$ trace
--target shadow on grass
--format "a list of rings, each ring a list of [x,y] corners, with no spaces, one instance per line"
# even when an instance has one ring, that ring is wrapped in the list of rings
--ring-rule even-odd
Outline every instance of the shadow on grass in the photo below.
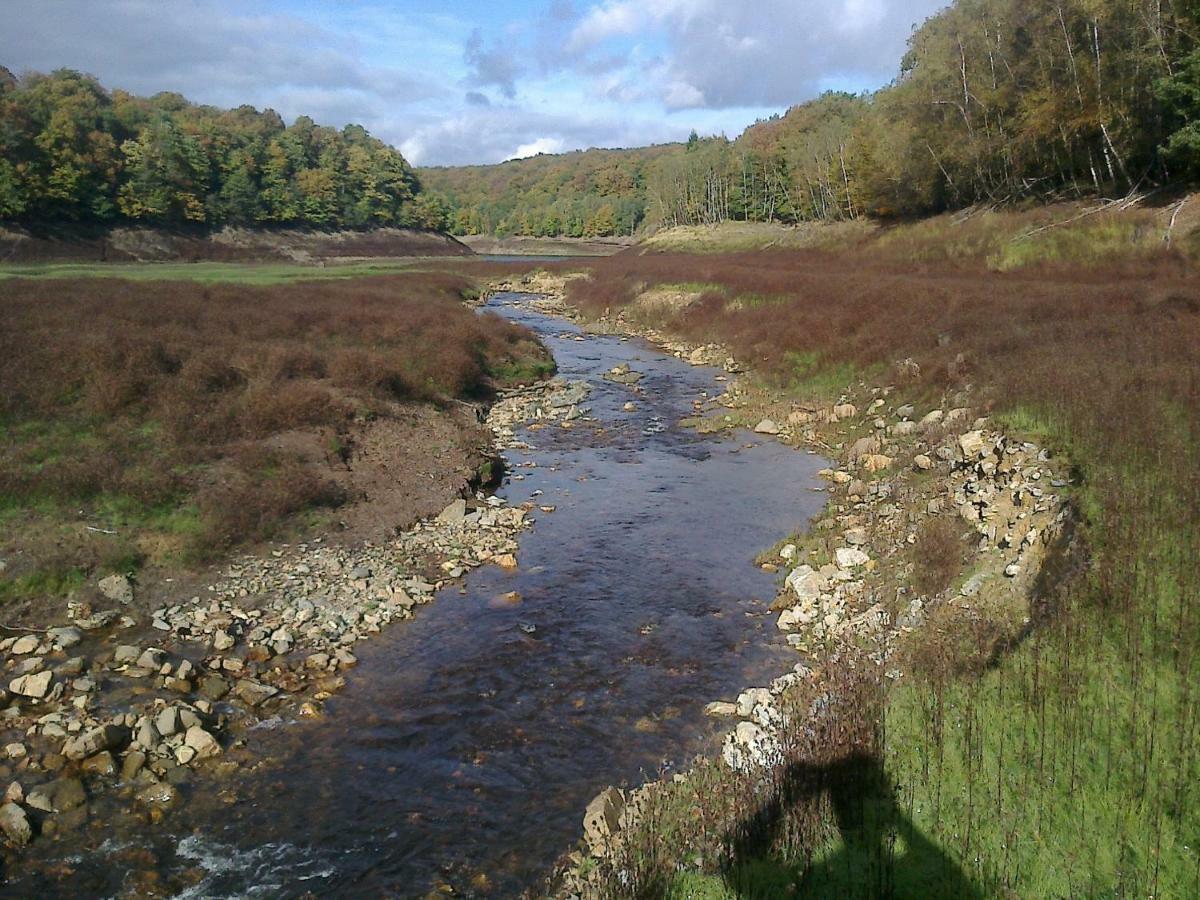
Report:
[[[792,764],[787,771],[781,792],[740,825],[730,841],[735,862],[722,876],[729,896],[751,900],[782,897],[855,898],[919,898],[967,900],[984,896],[952,859],[920,832],[900,806],[878,759],[865,754],[855,754],[825,765]],[[787,810],[797,804],[810,805],[824,792],[827,796],[839,831],[828,852],[804,863],[786,864],[770,858],[771,848],[785,843],[783,831],[788,827]]]

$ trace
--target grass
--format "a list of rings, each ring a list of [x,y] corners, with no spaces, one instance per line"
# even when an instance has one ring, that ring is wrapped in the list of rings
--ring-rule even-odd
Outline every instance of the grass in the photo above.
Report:
[[[883,773],[857,792],[859,803],[890,809],[879,846],[864,860],[862,839],[834,827],[837,815],[825,804],[819,826],[805,819],[812,804],[774,786],[722,782],[667,814],[659,835],[638,835],[625,870],[646,875],[649,896],[935,896],[948,883],[966,895],[1038,897],[1188,897],[1200,894],[1200,764],[1195,661],[1200,644],[1200,300],[1190,262],[1144,243],[1144,232],[1095,222],[1041,244],[1055,249],[1016,260],[1024,267],[1001,273],[986,265],[989,223],[962,227],[969,250],[938,246],[949,224],[942,220],[894,233],[863,250],[624,255],[591,263],[592,278],[571,283],[571,299],[593,315],[629,307],[642,289],[692,278],[725,286],[682,311],[662,310],[655,325],[698,343],[719,342],[796,402],[884,384],[895,388],[889,401],[918,400],[922,408],[970,405],[1004,427],[1054,449],[1071,466],[1080,542],[1090,556],[1087,571],[1051,570],[1033,617],[1037,626],[1026,640],[995,661],[991,644],[963,635],[916,635],[897,659],[908,675],[886,695],[878,741],[858,743]],[[755,845],[705,844],[695,824],[715,818],[739,828],[759,815],[739,794],[786,800],[786,819],[807,824]],[[913,575],[935,585],[954,582],[954,537],[948,531],[919,541]],[[1102,262],[1084,244],[1090,234],[1105,248],[1136,239],[1136,251]],[[815,879],[829,859],[854,860],[843,881]],[[848,730],[866,728],[872,710],[846,708]],[[841,745],[808,746],[798,762],[826,759]],[[921,859],[962,875],[927,883],[928,867]],[[771,304],[738,304],[741,295],[779,297]],[[906,832],[921,852],[907,863]]]
[[[83,574],[136,569],[150,547],[179,561],[213,560],[233,547],[272,536],[293,521],[310,520],[348,500],[331,475],[333,466],[345,464],[355,429],[373,418],[398,414],[411,405],[442,407],[457,401],[484,401],[499,385],[545,377],[554,363],[531,333],[494,316],[475,314],[461,300],[477,287],[465,275],[416,271],[370,278],[257,283],[290,276],[292,268],[215,265],[205,269],[215,281],[135,281],[113,278],[16,278],[0,280],[0,507],[6,524],[0,554],[14,563],[0,583],[3,598],[67,592]],[[157,275],[175,268],[149,266]],[[112,275],[126,266],[98,269]]]
[[[301,264],[200,262],[191,263],[44,263],[0,264],[0,278],[72,279],[77,278],[114,278],[131,281],[193,281],[201,283],[233,283],[253,285],[274,285],[295,282],[351,279],[374,275],[399,273],[422,264],[415,260],[380,261],[337,263],[322,267]]]

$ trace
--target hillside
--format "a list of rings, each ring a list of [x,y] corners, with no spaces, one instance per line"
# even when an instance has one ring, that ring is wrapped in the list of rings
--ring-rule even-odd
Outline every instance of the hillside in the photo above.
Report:
[[[0,65],[0,222],[36,227],[70,224],[174,227],[294,227],[359,230],[382,227],[439,230],[445,225],[441,210],[422,193],[419,179],[401,154],[355,124],[339,129],[321,126],[303,115],[287,126],[278,112],[245,106],[229,110],[193,104],[178,94],[160,93],[147,99],[104,87],[94,78],[68,69],[16,78]]]
[[[794,224],[813,221],[907,218],[974,206],[1131,195],[1189,180],[1196,172],[1200,130],[1200,57],[1196,52],[1200,15],[1191,6],[1117,2],[1026,4],[1011,0],[955,2],[914,31],[894,83],[868,96],[829,93],[752,126],[737,138],[692,136],[688,143],[628,151],[590,151],[466,169],[422,170],[422,178],[445,201],[454,233],[596,236],[734,221]]]

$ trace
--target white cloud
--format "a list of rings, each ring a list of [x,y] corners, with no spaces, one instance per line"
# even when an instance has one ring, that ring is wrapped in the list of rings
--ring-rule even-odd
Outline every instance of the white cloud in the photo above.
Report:
[[[566,148],[566,143],[562,138],[554,137],[541,137],[531,142],[523,144],[506,158],[511,159],[520,159],[535,156],[539,154],[554,154],[563,152]]]

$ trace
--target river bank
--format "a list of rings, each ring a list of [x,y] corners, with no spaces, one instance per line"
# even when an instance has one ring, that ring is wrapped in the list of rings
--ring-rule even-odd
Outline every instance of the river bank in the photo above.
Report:
[[[191,584],[192,597],[153,608],[130,579],[116,574],[101,581],[94,599],[69,601],[65,621],[39,629],[26,628],[0,641],[6,664],[0,781],[7,784],[0,822],[9,847],[20,848],[125,814],[153,824],[181,800],[180,789],[201,790],[219,787],[222,775],[245,762],[225,762],[226,754],[244,746],[247,732],[263,722],[321,717],[324,703],[345,685],[345,673],[358,662],[353,648],[393,623],[409,619],[440,590],[479,566],[517,567],[518,534],[531,524],[532,501],[513,507],[482,490],[385,542],[317,539],[233,560],[214,582]],[[552,423],[575,412],[575,388],[556,380],[518,389],[492,404],[485,420],[497,454],[511,444],[513,428],[534,419]],[[7,871],[21,871],[21,850],[7,853]]]
[[[690,422],[700,429],[751,428],[793,447],[819,450],[838,464],[823,472],[831,499],[811,535],[790,535],[760,557],[761,566],[784,577],[776,599],[777,625],[804,660],[768,684],[749,686],[735,697],[714,698],[707,712],[737,722],[724,741],[719,764],[701,763],[695,771],[626,791],[608,788],[587,808],[584,849],[565,860],[556,890],[560,895],[611,896],[635,893],[633,885],[677,881],[676,870],[721,871],[724,842],[756,814],[754,806],[783,789],[782,770],[870,742],[873,728],[844,729],[831,725],[830,708],[854,690],[843,669],[867,667],[855,680],[898,683],[929,661],[931,644],[971,632],[993,655],[1025,634],[1051,586],[1040,575],[1048,563],[1058,566],[1072,553],[1073,524],[1061,462],[1035,443],[1014,439],[972,408],[969,394],[950,397],[934,408],[917,408],[903,393],[909,361],[901,361],[888,379],[853,386],[833,403],[819,403],[744,376],[729,386],[719,414]],[[650,291],[620,312],[591,320],[567,305],[564,278],[540,273],[522,280],[519,287],[546,295],[542,308],[583,322],[586,329],[643,336],[681,359],[743,373],[747,369],[720,345],[697,346],[671,339],[645,323],[645,309],[692,299]],[[700,805],[706,827],[700,835],[684,820]],[[819,824],[807,837],[816,844],[831,837]],[[697,868],[684,863],[695,857],[707,861]],[[758,796],[751,806],[738,797]]]
[[[787,648],[768,611],[774,579],[750,560],[780,534],[803,527],[817,507],[816,460],[749,432],[707,436],[674,423],[714,407],[728,373],[681,364],[638,341],[584,335],[565,321],[539,315],[522,296],[495,299],[488,307],[538,331],[561,360],[570,383],[560,397],[520,391],[493,409],[513,422],[496,432],[510,465],[501,498],[547,525],[522,532],[518,566],[481,565],[408,622],[352,646],[357,665],[312,671],[306,691],[334,688],[324,701],[263,680],[262,673],[295,657],[298,663],[324,650],[272,657],[252,680],[280,689],[243,719],[229,714],[225,731],[213,732],[222,754],[175,769],[175,802],[142,813],[121,780],[105,791],[85,775],[86,821],[36,839],[16,886],[45,895],[111,891],[110,873],[127,870],[143,892],[154,896],[188,888],[212,892],[286,892],[286,886],[427,884],[465,891],[514,893],[537,879],[578,826],[577,812],[605,781],[639,779],[720,744],[721,730],[703,712],[703,698],[722,695],[774,668]],[[319,546],[248,567],[250,587],[262,580],[305,595],[354,565],[387,573],[395,557],[388,545],[374,558],[326,557]],[[242,705],[233,692],[213,706],[227,712]],[[304,701],[325,709],[325,716],[301,717]],[[301,580],[285,580],[296,562],[310,570]],[[280,848],[271,860],[257,852],[263,845]],[[246,632],[226,655],[241,655]],[[487,850],[471,842],[490,833]]]

